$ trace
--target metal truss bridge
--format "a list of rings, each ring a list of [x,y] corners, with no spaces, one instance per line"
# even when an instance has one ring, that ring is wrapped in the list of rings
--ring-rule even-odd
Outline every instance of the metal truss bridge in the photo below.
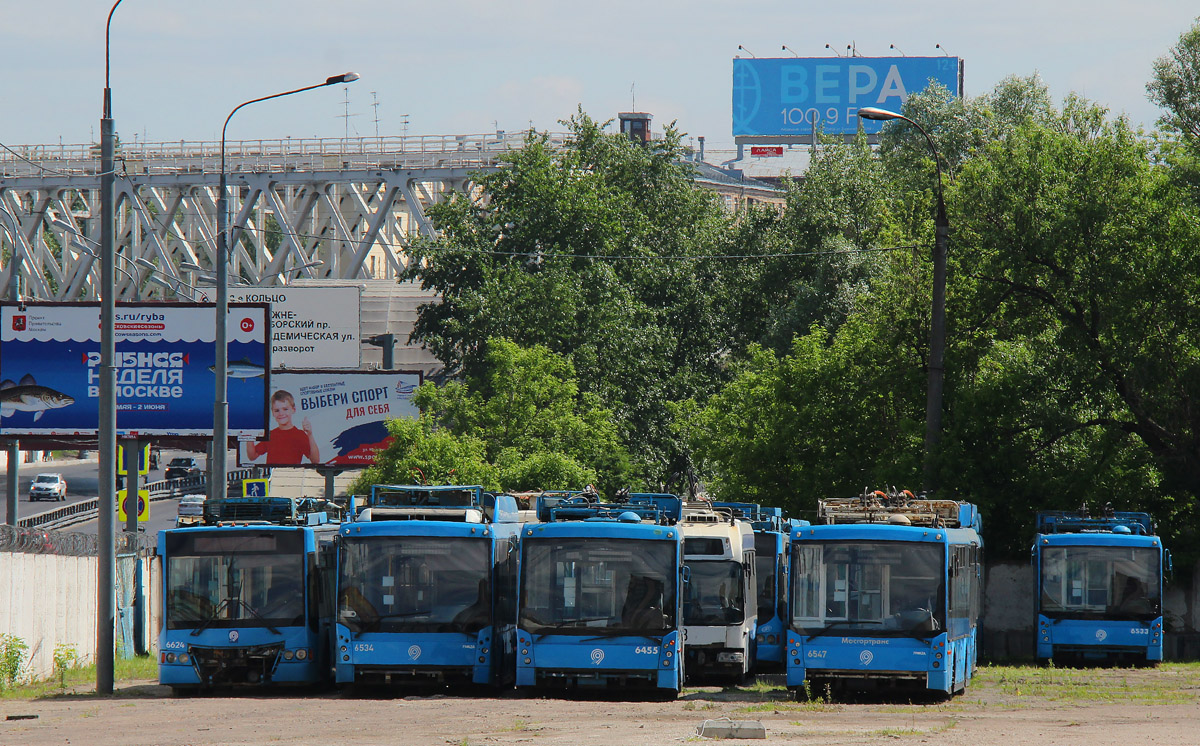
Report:
[[[524,145],[526,135],[498,133],[479,135],[263,140],[226,143],[231,235],[230,282],[265,287],[297,280],[396,279],[407,267],[406,245],[413,237],[435,235],[424,211],[454,191],[471,191],[471,174],[495,168],[502,153]],[[220,143],[180,142],[120,144],[118,148],[114,196],[117,300],[204,299],[214,262]],[[99,240],[99,145],[43,145],[0,151],[0,297],[6,296],[17,264],[22,298],[41,300],[96,300],[100,283]],[[563,143],[563,135],[550,135],[551,143]]]

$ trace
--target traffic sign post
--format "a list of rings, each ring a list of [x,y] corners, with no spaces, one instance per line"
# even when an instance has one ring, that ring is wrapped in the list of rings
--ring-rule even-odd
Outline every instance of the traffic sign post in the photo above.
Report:
[[[137,473],[144,476],[150,473],[150,453],[151,445],[149,441],[143,444],[136,440],[128,440],[124,442],[130,444],[130,448],[138,453],[139,459],[136,469]],[[123,476],[128,474],[131,459],[127,458],[125,445],[118,445],[117,474]]]
[[[138,492],[138,503],[137,507],[136,520],[140,522],[145,522],[149,520],[150,512],[150,495],[149,490],[141,489]],[[128,522],[130,513],[128,509],[130,506],[127,498],[128,490],[117,490],[117,504],[118,522],[124,523]]]

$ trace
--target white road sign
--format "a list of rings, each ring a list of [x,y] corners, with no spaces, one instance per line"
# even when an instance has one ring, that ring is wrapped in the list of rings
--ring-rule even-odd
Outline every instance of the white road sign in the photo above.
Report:
[[[230,301],[271,304],[272,330],[272,365],[277,368],[323,368],[354,369],[360,366],[361,356],[360,333],[360,288],[353,286],[322,287],[298,286],[282,288],[230,288]]]

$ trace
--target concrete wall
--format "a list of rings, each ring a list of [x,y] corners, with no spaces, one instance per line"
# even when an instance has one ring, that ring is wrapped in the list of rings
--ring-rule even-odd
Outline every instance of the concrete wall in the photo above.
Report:
[[[37,464],[47,460],[50,452],[42,451],[19,451],[20,455],[20,464]],[[7,449],[0,449],[0,470],[8,471],[8,454]]]
[[[983,614],[980,624],[980,655],[988,660],[1034,659],[1034,573],[1030,563],[1000,562],[987,565]],[[1164,625],[1167,630],[1164,645],[1164,654],[1169,659],[1200,660],[1200,569],[1199,563],[1187,577],[1178,572],[1174,579],[1170,578],[1164,590]]]
[[[20,637],[28,646],[24,678],[45,679],[53,675],[53,656],[56,645],[72,645],[84,663],[94,662],[96,650],[96,604],[97,558],[0,552],[0,633]],[[152,560],[143,560],[143,570],[150,589],[156,587],[158,576]],[[152,651],[157,649],[157,618],[147,622],[148,636]]]

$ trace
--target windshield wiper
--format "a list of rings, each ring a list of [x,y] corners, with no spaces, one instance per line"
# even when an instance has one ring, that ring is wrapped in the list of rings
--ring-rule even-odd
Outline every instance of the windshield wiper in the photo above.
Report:
[[[550,623],[544,623],[527,616],[522,618],[521,622],[530,625],[535,625],[539,630],[552,629],[568,629],[574,627],[578,627],[586,629],[592,632],[596,632],[610,628],[590,627],[583,626],[588,622],[595,621],[607,621],[609,617],[601,617],[567,620]],[[531,629],[531,633],[538,634],[542,632],[535,632]]]
[[[191,636],[197,636],[219,618],[220,613],[228,607],[231,598],[226,598],[219,603],[213,611],[211,615],[206,619],[191,632]]]
[[[253,617],[262,622],[267,629],[273,633],[279,635],[283,634],[278,629],[273,626],[256,610],[247,603],[239,599],[233,599],[233,601],[239,604],[242,608],[244,610],[250,613]]]
[[[851,625],[864,624],[872,624],[879,625],[883,622],[879,620],[863,620],[838,620],[831,622],[819,630],[810,635],[807,639],[811,641],[816,638],[827,634],[837,628]]]
[[[236,604],[246,611],[252,616],[263,623],[266,628],[273,633],[279,635],[283,634],[278,629],[273,626],[253,608],[247,603],[236,597],[227,597],[215,608],[213,612],[202,624],[198,626],[191,632],[191,636],[197,636],[214,622],[218,620],[221,612],[226,609],[231,607]]]

